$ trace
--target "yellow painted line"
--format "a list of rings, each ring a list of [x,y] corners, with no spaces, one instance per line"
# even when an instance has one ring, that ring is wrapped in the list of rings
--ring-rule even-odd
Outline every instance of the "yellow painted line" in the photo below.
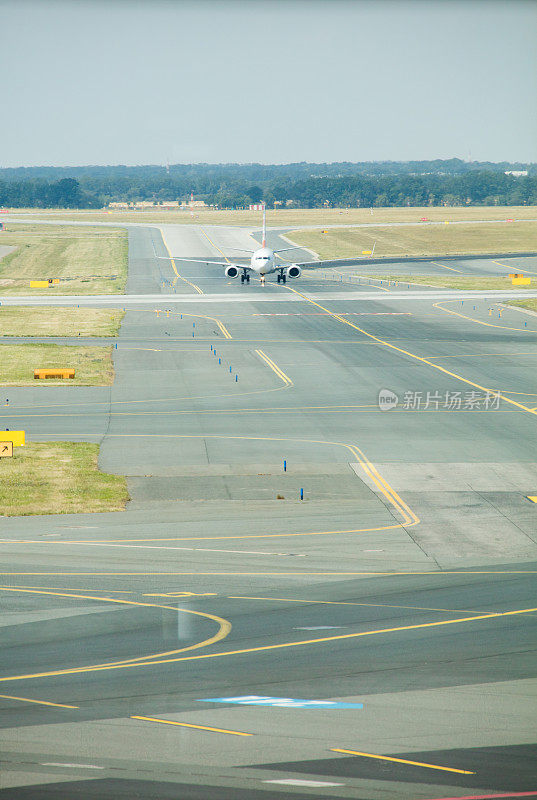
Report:
[[[96,667],[100,668],[119,665],[133,664],[151,659],[188,651],[212,645],[228,636],[232,627],[229,621],[208,613],[166,605],[144,602],[130,601],[117,598],[99,597],[70,593],[28,589],[30,588],[0,587],[0,591],[66,597],[73,597],[79,599],[88,599],[125,605],[160,608],[176,612],[180,611],[209,619],[219,624],[219,630],[214,636],[190,646],[170,651],[157,653],[125,660],[96,665],[92,667],[80,668],[80,671],[92,670]]]
[[[201,232],[209,242],[224,258],[227,262],[231,264],[232,263],[222,250],[221,251],[220,247],[215,244],[205,231],[205,230],[201,229]]]
[[[80,708],[78,706],[65,704],[61,704],[48,701],[37,700],[24,697],[4,695],[0,693],[0,698],[7,699],[35,704],[61,708],[76,709]]]
[[[490,394],[495,394],[494,390],[492,390],[444,368],[423,357],[399,347],[368,332],[346,319],[335,313],[330,311],[312,299],[292,288],[286,285],[287,290],[295,293],[300,296],[308,302],[322,309],[335,319],[353,328],[379,344],[423,363],[435,369],[468,385],[472,386]],[[530,408],[511,399],[500,393],[500,398],[523,411],[532,414],[537,415],[537,410]]]
[[[52,545],[56,544],[73,545],[85,545],[99,547],[113,546],[117,547],[128,546],[133,543],[158,542],[207,541],[220,540],[280,538],[308,536],[320,536],[337,534],[374,532],[397,529],[403,526],[400,522],[393,525],[359,529],[337,530],[297,533],[259,534],[229,536],[176,537],[137,539],[102,540],[102,542],[77,540],[46,541],[40,540],[0,540],[4,544],[37,544]],[[96,574],[94,573],[4,573],[0,574],[18,574],[31,575]],[[195,574],[193,573],[167,573],[171,574]],[[139,574],[137,573],[116,573],[120,574]],[[105,575],[114,573],[101,573]]]
[[[229,332],[222,322],[220,320],[216,320],[216,323],[222,332],[225,338],[229,339],[233,338]]]
[[[167,243],[164,234],[163,229],[159,228],[162,237],[163,243],[168,253],[168,254],[172,268],[176,276],[184,282],[188,284],[193,288],[200,294],[204,294],[200,287],[191,282],[187,279],[180,275],[176,267],[175,262]]]
[[[441,303],[434,303],[433,307],[445,312],[468,320],[474,323],[490,327],[518,332],[535,333],[535,331],[527,328],[523,329],[489,323],[484,321],[478,320],[468,316],[444,307]],[[443,301],[443,303],[452,302],[458,302],[454,300],[449,301]]]
[[[510,265],[505,264],[496,260],[492,259],[493,263],[495,263],[507,269],[517,269],[517,268]],[[524,267],[524,273],[527,273],[532,275],[536,275],[537,273],[533,271],[528,270]]]
[[[380,491],[403,517],[403,525],[407,527],[412,526],[419,523],[419,518],[402,499],[399,495],[380,474],[366,456],[358,447],[349,445],[342,445],[355,455],[364,470]]]
[[[227,599],[248,600],[254,600],[274,602],[280,602],[300,604],[333,605],[340,605],[379,608],[389,608],[411,610],[432,611],[446,613],[493,613],[489,611],[480,611],[464,609],[451,609],[428,607],[420,607],[403,605],[370,603],[362,603],[347,601],[308,600],[293,598],[279,598],[267,596],[263,597],[237,596],[227,596]]]
[[[99,589],[75,589],[72,587],[62,587],[40,586],[14,586],[9,588],[34,589],[40,589],[54,591],[81,591],[88,592],[103,591],[121,594],[136,594],[132,591],[123,590]]]
[[[364,752],[335,748],[331,748],[331,751],[341,753],[361,756],[384,761],[388,761],[437,770],[461,774],[476,774],[473,772],[459,769],[440,766],[427,763],[378,755]]]
[[[192,724],[172,721],[158,718],[154,718],[143,716],[131,716],[131,719],[143,720],[146,721],[183,727],[219,733],[240,736],[253,736],[253,734],[249,733],[217,728],[206,726]]]
[[[337,441],[268,437],[232,436],[210,434],[206,435],[174,434],[111,434],[110,436],[128,438],[152,437],[186,439],[226,439],[250,441],[276,441],[295,442],[343,447],[354,456],[372,481],[395,509],[403,518],[403,526],[411,526],[420,522],[418,517],[379,473],[363,452],[356,446]],[[387,530],[396,527],[401,527],[401,524],[381,528],[377,527],[368,529],[353,529],[338,531],[326,531],[310,533],[292,534],[272,534],[260,535],[205,537],[189,537],[185,539],[176,539],[177,541],[213,539],[269,538],[302,535],[323,535],[337,533],[359,533],[367,531]],[[152,541],[148,539],[138,540],[116,540],[107,541],[118,542],[145,542]],[[76,540],[62,543],[76,544],[88,544],[86,541]],[[25,540],[24,543],[44,543],[36,541]],[[101,542],[92,542],[92,544],[104,544]],[[57,542],[48,542],[49,545]]]
[[[528,499],[534,503],[537,503],[537,496],[527,496]]]
[[[374,630],[305,640],[240,649],[200,655],[193,655],[149,661],[126,662],[107,665],[97,665],[93,667],[80,667],[29,674],[18,675],[0,678],[0,682],[6,682],[89,672],[105,671],[118,669],[139,668],[164,664],[210,659],[277,650],[313,645],[329,642],[353,639],[419,629],[434,628],[451,625],[524,614],[537,611],[537,607],[506,612],[491,613],[455,619]]]
[[[224,325],[219,319],[209,316],[201,314],[193,314],[185,312],[182,312],[182,316],[199,318],[202,319],[206,319],[214,322],[219,328],[222,332],[225,338],[232,339],[232,336]],[[172,316],[179,316],[178,312],[174,312]],[[172,348],[171,352],[179,352]],[[188,350],[184,352],[192,352]]]
[[[430,261],[431,264],[439,266],[448,270],[452,271],[463,274],[463,270],[456,269],[440,263],[435,261]]]
[[[285,384],[290,386],[293,385],[293,381],[276,365],[274,361],[267,356],[262,350],[257,349],[255,351],[265,362],[276,374]]]

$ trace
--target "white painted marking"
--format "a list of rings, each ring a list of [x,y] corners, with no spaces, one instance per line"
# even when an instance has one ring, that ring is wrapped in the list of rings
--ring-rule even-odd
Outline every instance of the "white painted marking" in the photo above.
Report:
[[[311,626],[307,627],[296,627],[292,629],[297,630],[307,630],[311,631],[318,630],[328,630],[339,629],[346,626]]]
[[[339,294],[336,298],[333,293],[308,293],[303,296],[291,294],[282,294],[274,292],[260,293],[253,291],[246,291],[242,294],[229,294],[225,293],[198,295],[187,294],[159,295],[159,301],[171,304],[243,303],[276,302],[297,303],[309,299],[318,301],[341,300],[379,301],[379,295],[375,292],[345,292],[343,296]],[[25,296],[0,296],[0,301],[4,306],[13,305],[34,306],[38,305],[55,306],[72,306],[76,304],[82,306],[134,306],[154,305],[157,295],[85,295],[81,296],[69,295]],[[474,290],[424,289],[420,291],[407,290],[390,292],[389,296],[381,300],[398,301],[432,301],[491,299],[498,300],[521,298],[537,298],[537,291],[527,291],[492,290],[484,291]]]
[[[277,779],[275,780],[266,780],[262,783],[280,784],[297,786],[320,787],[331,787],[344,786],[344,783],[337,783],[321,781],[304,780],[296,779]]]
[[[102,766],[88,764],[69,763],[53,762],[39,762],[44,766],[62,767],[73,768],[96,769],[101,770],[106,769]]]
[[[287,556],[306,557],[306,554],[259,551],[228,550],[224,549],[197,548],[176,546],[133,545],[129,544],[117,544],[105,542],[87,542],[77,541],[68,543],[72,546],[87,546],[134,549],[153,549],[170,550],[193,551],[243,554],[264,555]],[[0,539],[1,543],[18,543],[18,540]],[[56,544],[55,542],[33,542],[36,544]],[[50,534],[50,536],[59,536],[59,534]],[[59,542],[58,544],[63,544],[63,542]]]

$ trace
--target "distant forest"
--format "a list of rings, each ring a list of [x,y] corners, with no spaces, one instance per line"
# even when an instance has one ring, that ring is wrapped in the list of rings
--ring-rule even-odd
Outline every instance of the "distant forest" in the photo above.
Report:
[[[111,202],[164,201],[189,200],[192,191],[196,199],[219,208],[241,208],[263,201],[270,207],[318,208],[323,207],[348,207],[494,205],[537,205],[537,164],[474,162],[452,159],[431,161],[338,163],[322,164],[298,163],[282,165],[242,164],[213,164],[122,166],[34,167],[0,169],[0,206],[11,207],[76,208],[103,208]],[[527,176],[504,174],[510,171],[527,171]]]

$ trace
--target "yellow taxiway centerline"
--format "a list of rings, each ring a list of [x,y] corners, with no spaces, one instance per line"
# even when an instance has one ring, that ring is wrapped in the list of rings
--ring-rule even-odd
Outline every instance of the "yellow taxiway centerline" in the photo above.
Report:
[[[476,774],[473,772],[459,769],[440,766],[426,763],[386,756],[382,756],[374,754],[338,748],[331,748],[331,751],[339,753],[361,756],[380,760],[394,762],[414,766],[462,774],[467,774],[471,775]]]
[[[262,358],[272,371],[287,385],[292,386],[293,382],[264,352],[264,351],[258,349],[254,352],[259,355],[260,358]]]
[[[188,728],[225,734],[240,736],[253,736],[253,734],[231,730],[193,724],[178,722],[157,718],[142,716],[131,716],[131,719],[141,720],[151,722],[171,725]]]
[[[167,251],[173,271],[178,278],[188,284],[193,288],[200,294],[204,294],[201,288],[179,274],[176,267],[175,262],[167,243],[162,228],[159,228],[161,235],[163,243]]]
[[[140,668],[180,662],[196,661],[255,653],[294,648],[302,646],[316,645],[328,642],[347,640],[398,632],[441,627],[491,619],[496,619],[535,612],[537,608],[529,608],[512,611],[485,614],[455,619],[380,629],[355,633],[337,635],[312,639],[253,647],[207,654],[185,656],[149,661],[139,660],[135,663],[122,663],[72,668],[11,676],[0,678],[0,682],[7,682],[90,672],[106,671],[119,669]]]
[[[109,602],[124,605],[158,608],[191,614],[209,619],[217,623],[219,627],[217,634],[205,640],[186,647],[166,652],[162,652],[125,660],[96,665],[97,668],[125,665],[148,661],[149,659],[158,658],[205,647],[217,643],[228,636],[232,627],[229,621],[211,614],[167,605],[145,602],[132,601],[115,598],[92,596],[72,593],[38,590],[26,588],[0,587],[0,591],[64,597],[71,597],[79,599],[88,599],[103,602]]]
[[[489,394],[495,394],[494,390],[492,390],[444,368],[423,357],[402,348],[397,347],[389,342],[378,337],[361,328],[337,314],[331,311],[305,295],[290,287],[286,286],[288,290],[298,295],[310,303],[325,311],[335,319],[353,328],[374,341],[385,347],[389,348],[429,366],[443,373]],[[526,412],[537,416],[537,411],[513,400],[500,393],[500,398],[509,403]]]
[[[518,332],[531,333],[535,333],[535,331],[528,328],[522,329],[494,324],[479,320],[473,318],[443,307],[440,303],[433,303],[433,307],[445,312],[465,319],[477,324],[483,325],[485,326]],[[443,303],[452,302],[458,302],[455,300],[448,301],[442,301]]]
[[[64,704],[56,703],[48,701],[37,700],[24,697],[4,695],[0,693],[0,698],[7,699],[35,704],[54,707],[72,709],[78,709],[79,706]]]

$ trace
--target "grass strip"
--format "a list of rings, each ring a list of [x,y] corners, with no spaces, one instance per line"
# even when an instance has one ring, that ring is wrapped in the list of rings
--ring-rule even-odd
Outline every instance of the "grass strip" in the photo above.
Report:
[[[59,442],[31,443],[14,449],[14,458],[3,458],[0,463],[2,478],[0,482],[0,516],[21,516],[41,514],[92,513],[124,510],[129,497],[124,477],[100,472],[98,468],[99,445],[85,442]]]
[[[59,337],[116,337],[125,312],[119,310],[64,307],[31,307],[1,306],[0,311],[0,336],[17,336],[40,337],[44,336]]]
[[[126,231],[121,229],[97,227],[34,225],[19,225],[8,222],[0,243],[17,248],[0,260],[0,294],[7,295],[27,294],[44,295],[49,293],[66,295],[123,293],[126,285],[128,260],[128,244]],[[61,283],[42,288],[30,288],[30,280],[46,280],[50,278],[59,278]]]
[[[362,258],[364,251],[374,251],[375,257],[415,257],[425,256],[439,258],[446,255],[454,255],[537,251],[537,223],[526,221],[506,224],[489,223],[458,225],[436,225],[432,226],[404,225],[387,228],[376,227],[360,228],[335,228],[322,230],[295,230],[287,236],[296,244],[304,246],[316,252],[322,260],[341,258]]]
[[[527,290],[528,286],[513,286],[510,278],[499,276],[492,276],[476,277],[472,276],[428,275],[430,276],[368,274],[364,275],[360,273],[360,277],[373,279],[378,282],[379,280],[385,281],[397,282],[402,284],[411,285],[415,284],[438,288],[456,289],[465,290],[504,290],[508,289],[519,290]]]
[[[0,386],[52,386],[60,384],[64,386],[95,386],[112,385],[114,377],[111,346],[97,347],[48,344],[19,344],[13,345],[1,344],[0,349]],[[33,376],[34,369],[41,368],[75,368],[75,379],[57,379],[36,380]]]
[[[529,299],[504,301],[506,305],[514,306],[523,308],[537,313],[537,299]]]
[[[275,227],[298,227],[304,225],[330,225],[403,222],[420,223],[422,216],[433,222],[476,220],[496,220],[504,222],[508,219],[537,219],[537,206],[483,206],[455,207],[393,207],[371,208],[293,209],[267,209],[267,225]],[[174,212],[155,209],[149,211],[65,210],[13,209],[11,213],[22,218],[28,215],[40,218],[77,221],[90,223],[94,221],[164,223],[240,225],[260,227],[261,215],[259,211],[234,210],[195,209],[192,217],[188,208]]]

